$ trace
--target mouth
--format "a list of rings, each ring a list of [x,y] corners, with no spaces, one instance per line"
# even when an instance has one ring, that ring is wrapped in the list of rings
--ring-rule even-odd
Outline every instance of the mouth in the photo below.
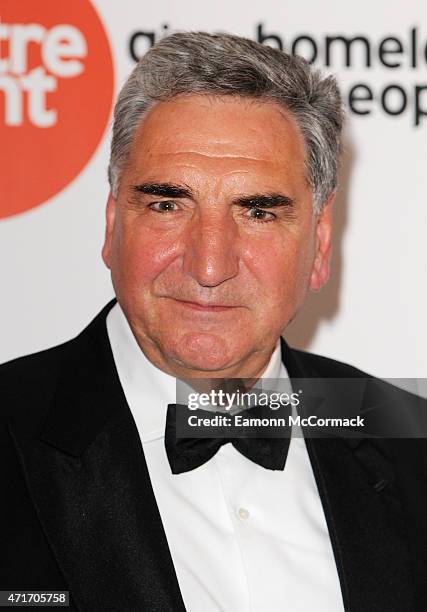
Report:
[[[172,298],[175,301],[181,304],[185,307],[193,310],[205,312],[215,312],[228,311],[237,308],[237,306],[232,306],[220,304],[206,304],[184,300],[180,300]]]

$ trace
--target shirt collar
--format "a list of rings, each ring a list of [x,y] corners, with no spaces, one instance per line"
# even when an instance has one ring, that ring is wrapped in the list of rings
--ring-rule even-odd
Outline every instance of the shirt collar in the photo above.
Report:
[[[106,321],[108,335],[117,371],[125,396],[143,442],[163,437],[166,417],[167,405],[176,401],[176,378],[156,367],[145,355],[139,346],[118,302],[109,312]],[[288,377],[285,367],[282,361],[280,339],[279,337],[266,369],[260,378],[279,379]]]

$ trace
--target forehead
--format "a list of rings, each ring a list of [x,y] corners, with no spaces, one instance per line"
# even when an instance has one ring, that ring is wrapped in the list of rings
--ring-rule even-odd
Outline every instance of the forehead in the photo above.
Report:
[[[183,95],[157,104],[141,119],[133,141],[128,161],[129,167],[142,165],[146,168],[152,163],[156,165],[172,161],[185,163],[191,158],[193,164],[207,168],[215,168],[215,172],[242,166],[255,167],[260,170],[285,172],[289,174],[304,174],[305,151],[303,138],[295,121],[281,106],[274,102],[227,96]]]

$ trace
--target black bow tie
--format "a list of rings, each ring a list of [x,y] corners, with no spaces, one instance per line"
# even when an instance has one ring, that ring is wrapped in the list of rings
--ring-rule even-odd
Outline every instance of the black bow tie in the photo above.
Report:
[[[177,414],[177,409],[193,414],[186,405],[176,404],[168,404],[165,434],[165,447],[172,473],[177,474],[193,470],[206,462],[213,457],[222,445],[230,442],[243,456],[267,469],[276,470],[283,470],[286,462],[290,440],[289,436],[265,438],[257,437],[220,437],[216,438],[208,437],[178,437],[176,420]],[[198,414],[213,416],[211,412],[197,410]],[[256,406],[250,410],[251,415],[256,413]]]

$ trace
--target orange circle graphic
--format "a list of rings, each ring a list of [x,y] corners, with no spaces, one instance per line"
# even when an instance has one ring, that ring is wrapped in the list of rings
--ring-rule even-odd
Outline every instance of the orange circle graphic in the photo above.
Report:
[[[10,217],[40,205],[66,187],[83,169],[90,160],[102,138],[110,117],[114,85],[113,61],[108,38],[98,15],[89,0],[75,0],[68,2],[53,0],[28,0],[24,2],[8,1],[2,3],[0,14],[0,218]]]

